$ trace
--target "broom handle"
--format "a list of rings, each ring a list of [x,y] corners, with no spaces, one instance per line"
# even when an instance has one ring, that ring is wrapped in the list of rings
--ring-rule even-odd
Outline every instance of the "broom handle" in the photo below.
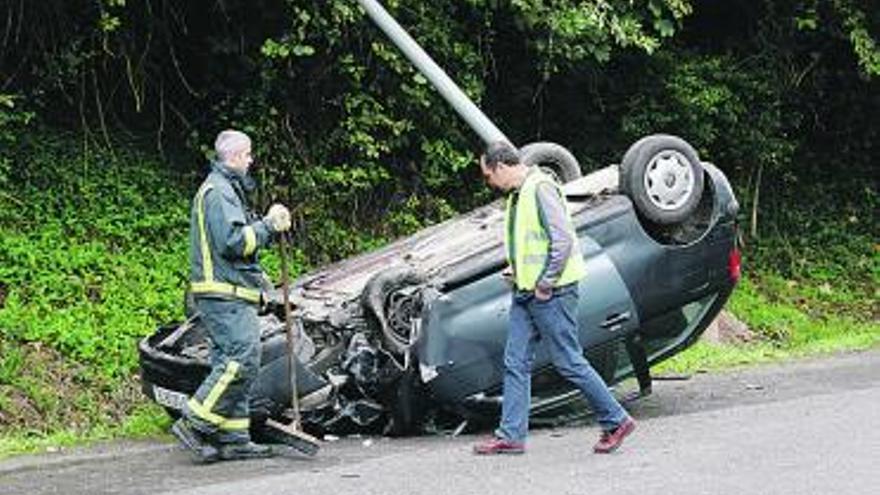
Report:
[[[290,381],[292,398],[291,402],[294,418],[293,416],[294,427],[298,429],[300,425],[300,415],[297,386],[295,355],[295,336],[292,325],[292,307],[290,299],[290,279],[288,261],[288,248],[289,238],[287,232],[282,232],[279,241],[281,264],[282,290],[284,309],[284,313],[285,319],[284,324],[287,337],[288,357],[288,364],[290,372]]]

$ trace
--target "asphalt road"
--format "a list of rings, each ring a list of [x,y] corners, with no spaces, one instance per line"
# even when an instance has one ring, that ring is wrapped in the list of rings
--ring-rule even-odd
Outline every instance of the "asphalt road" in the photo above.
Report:
[[[195,466],[174,445],[155,443],[115,443],[72,452],[21,457],[0,462],[0,494],[168,494],[205,495],[238,494],[280,495],[285,494],[429,494],[640,494],[880,494],[880,350],[723,373],[697,375],[687,381],[657,381],[654,396],[629,406],[640,425],[619,452],[609,456],[593,455],[589,449],[598,433],[592,424],[533,431],[527,455],[483,458],[469,453],[476,436],[403,439],[349,438],[326,444],[317,459],[289,458]]]

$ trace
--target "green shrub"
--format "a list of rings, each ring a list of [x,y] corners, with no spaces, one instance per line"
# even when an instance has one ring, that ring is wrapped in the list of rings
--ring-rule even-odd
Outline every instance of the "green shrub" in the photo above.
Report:
[[[10,179],[16,184],[17,195],[27,202],[27,207],[5,207],[0,215],[0,277],[5,285],[5,300],[0,313],[0,327],[8,339],[49,344],[75,361],[97,367],[108,379],[130,375],[133,366],[132,344],[159,321],[178,317],[187,259],[184,233],[187,229],[188,200],[170,173],[162,171],[162,167],[139,153],[82,155],[72,140],[48,137],[23,144],[16,154],[18,161]]]
[[[12,405],[6,418],[0,418],[0,430],[27,423],[36,429],[87,428],[97,423],[114,421],[139,402],[132,379],[136,371],[136,342],[161,322],[180,318],[187,257],[184,233],[188,227],[188,187],[164,165],[140,152],[129,150],[83,152],[77,139],[41,130],[28,135],[20,135],[15,146],[4,149],[4,157],[12,163],[8,178],[14,188],[15,200],[0,201],[0,344],[4,358],[0,367],[0,397]]]

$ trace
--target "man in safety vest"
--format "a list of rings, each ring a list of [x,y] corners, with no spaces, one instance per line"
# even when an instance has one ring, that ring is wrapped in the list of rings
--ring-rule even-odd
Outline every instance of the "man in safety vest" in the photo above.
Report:
[[[188,403],[183,417],[172,426],[172,432],[199,462],[265,457],[272,455],[272,448],[252,442],[249,435],[249,393],[260,367],[260,334],[257,313],[266,279],[258,261],[258,250],[268,245],[274,234],[289,230],[291,223],[289,210],[281,204],[273,204],[261,220],[247,206],[246,193],[253,190],[254,182],[247,173],[252,162],[250,137],[241,132],[227,129],[218,135],[215,142],[216,160],[193,200],[190,225],[190,291],[209,334],[211,343],[211,371]]]
[[[529,167],[521,163],[516,149],[505,141],[490,144],[480,160],[481,170],[486,181],[492,187],[508,193],[505,229],[509,267],[504,272],[514,286],[509,329],[505,350],[502,413],[501,422],[493,437],[473,446],[476,454],[519,454],[525,451],[530,400],[531,370],[535,343],[540,339],[548,346],[554,365],[559,373],[579,389],[591,406],[603,431],[593,450],[598,453],[608,453],[618,448],[625,437],[635,429],[635,423],[610,392],[605,383],[585,358],[577,333],[578,283],[585,275],[585,265],[578,243],[578,239],[561,189],[552,178],[536,167]]]

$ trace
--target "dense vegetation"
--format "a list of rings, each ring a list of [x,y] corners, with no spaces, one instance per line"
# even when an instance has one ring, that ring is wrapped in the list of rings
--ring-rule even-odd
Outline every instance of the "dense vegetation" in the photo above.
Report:
[[[0,433],[88,428],[128,417],[140,401],[135,376],[135,342],[158,323],[178,317],[186,272],[185,235],[189,198],[202,173],[213,134],[230,125],[248,131],[256,141],[262,187],[254,201],[262,206],[277,198],[293,206],[299,270],[367,249],[486,201],[491,194],[480,183],[472,161],[480,141],[360,12],[354,0],[298,1],[49,0],[38,2],[0,1],[0,172]],[[630,143],[647,133],[670,132],[686,138],[730,176],[742,203],[748,277],[731,306],[778,348],[817,334],[855,332],[858,346],[877,342],[880,269],[877,166],[880,156],[880,16],[868,0],[742,0],[558,1],[536,0],[401,0],[385,2],[393,13],[516,143],[550,139],[572,148],[586,170],[617,161]]]

